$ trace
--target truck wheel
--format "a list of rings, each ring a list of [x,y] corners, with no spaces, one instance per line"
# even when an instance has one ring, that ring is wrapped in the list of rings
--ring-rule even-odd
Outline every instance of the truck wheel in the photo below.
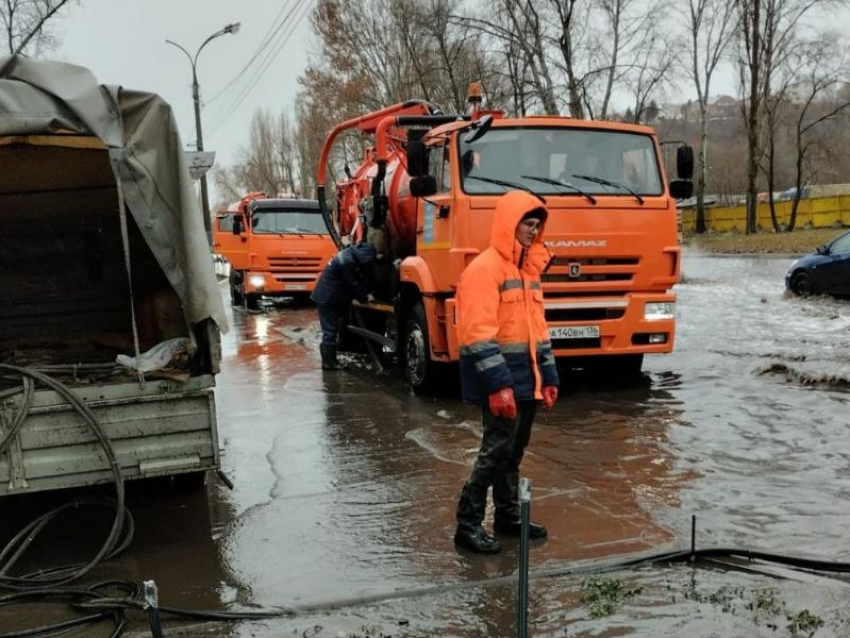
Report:
[[[239,306],[243,305],[243,294],[241,288],[241,277],[237,271],[231,270],[229,277],[229,283],[231,300],[231,304],[235,306]]]
[[[245,303],[246,307],[250,310],[259,310],[259,303],[260,295],[255,293],[247,293],[245,296]]]
[[[183,492],[190,492],[203,489],[206,477],[206,471],[197,471],[174,475],[171,478],[172,484],[175,490]]]
[[[410,310],[405,324],[404,337],[402,344],[402,362],[406,379],[415,392],[430,392],[435,390],[437,386],[437,365],[430,357],[430,344],[427,321],[422,303],[416,303]]]
[[[641,352],[640,354],[632,354],[618,355],[607,357],[600,357],[610,364],[608,367],[609,374],[615,378],[625,380],[638,378],[641,374],[644,356]]]

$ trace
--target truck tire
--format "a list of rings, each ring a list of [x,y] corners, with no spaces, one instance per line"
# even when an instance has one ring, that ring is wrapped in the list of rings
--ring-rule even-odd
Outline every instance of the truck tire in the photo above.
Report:
[[[631,354],[617,355],[606,357],[599,357],[607,364],[605,367],[609,376],[616,379],[623,380],[628,380],[637,378],[641,376],[642,367],[644,356],[641,352],[640,354]]]
[[[401,360],[406,380],[416,393],[427,393],[434,392],[438,387],[438,364],[430,358],[430,341],[428,331],[428,325],[423,304],[417,301],[411,308],[406,319],[403,340],[401,344]]]
[[[259,310],[259,302],[261,295],[254,293],[248,293],[244,295],[245,299],[245,303],[246,307],[250,310]]]
[[[644,355],[640,354],[628,354],[601,356],[593,356],[581,359],[581,367],[592,382],[607,385],[612,383],[616,385],[625,382],[633,381],[642,377],[641,373]],[[561,376],[567,376],[573,372],[569,365],[569,359],[564,360],[558,359],[558,371]]]
[[[204,488],[207,471],[197,471],[174,475],[171,477],[172,485],[176,491],[185,492],[193,492]]]
[[[230,290],[231,304],[235,306],[242,306],[244,301],[241,285],[242,278],[239,271],[231,270],[229,277],[229,286]]]

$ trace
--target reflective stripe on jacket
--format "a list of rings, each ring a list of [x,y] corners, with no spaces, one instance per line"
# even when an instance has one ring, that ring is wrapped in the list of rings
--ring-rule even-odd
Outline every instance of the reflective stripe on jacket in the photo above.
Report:
[[[551,258],[543,242],[545,221],[530,248],[524,249],[515,238],[516,226],[525,214],[536,209],[544,208],[537,198],[523,191],[512,191],[501,197],[496,206],[490,247],[473,260],[463,273],[458,287],[456,308],[460,349],[461,379],[464,400],[476,403],[486,402],[488,395],[504,387],[512,387],[517,401],[542,399],[541,387],[559,384],[558,377],[544,314],[543,294],[540,283],[540,273]]]

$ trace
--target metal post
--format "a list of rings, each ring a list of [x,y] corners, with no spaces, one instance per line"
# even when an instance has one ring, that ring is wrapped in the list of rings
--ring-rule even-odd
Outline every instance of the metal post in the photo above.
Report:
[[[196,129],[196,147],[198,151],[204,151],[200,112],[200,95],[197,74],[197,61],[202,50],[211,41],[225,34],[235,34],[239,32],[240,22],[228,24],[223,28],[209,36],[201,45],[193,57],[184,47],[173,41],[166,39],[166,43],[170,44],[181,50],[188,57],[192,70],[192,95],[193,99]],[[201,187],[203,223],[209,246],[212,246],[212,232],[210,216],[208,188],[205,174],[200,177]]]
[[[193,63],[193,83],[192,87],[196,130],[196,147],[198,151],[204,151],[200,109],[200,102],[199,85],[195,65]],[[203,219],[205,232],[210,246],[212,239],[212,234],[209,205],[208,187],[207,183],[206,172],[200,178]]]
[[[521,530],[519,548],[518,595],[517,626],[517,638],[527,638],[528,620],[529,564],[529,550],[530,540],[529,535],[530,519],[531,479],[521,478],[519,484]]]
[[[152,638],[163,638],[161,623],[158,606],[158,590],[155,581],[149,580],[143,582],[145,607],[151,631]]]
[[[695,557],[696,548],[696,516],[692,514],[691,539],[691,550],[690,561],[694,563],[696,556]]]

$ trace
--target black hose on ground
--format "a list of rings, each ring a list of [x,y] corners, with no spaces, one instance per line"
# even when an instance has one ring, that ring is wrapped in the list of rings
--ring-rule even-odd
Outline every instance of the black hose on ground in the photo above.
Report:
[[[101,599],[109,589],[118,589],[128,597],[138,597],[138,587],[130,581],[112,580],[93,584],[86,588],[60,588],[22,591],[0,597],[0,607],[15,604],[28,604],[42,600],[53,602],[66,599],[73,610],[88,611],[82,606],[86,600]],[[109,638],[117,638],[122,634],[126,624],[126,616],[125,609],[104,607],[86,615],[38,627],[17,630],[3,634],[0,638],[21,638],[29,636],[52,636],[61,634],[78,627],[98,623],[112,619],[112,631]]]
[[[296,607],[282,607],[257,611],[237,612],[206,610],[194,610],[165,606],[158,607],[161,614],[187,619],[203,621],[236,621],[281,618],[323,612],[361,605],[382,603],[391,600],[439,595],[456,590],[466,591],[474,587],[485,587],[511,584],[517,580],[517,573],[483,580],[457,582],[447,585],[408,589]],[[534,578],[549,578],[569,576],[580,576],[689,562],[703,558],[731,557],[765,561],[813,571],[845,573],[850,572],[850,563],[803,558],[736,548],[716,548],[700,550],[671,551],[607,563],[597,563],[576,567],[533,571]],[[122,618],[127,609],[144,613],[145,605],[137,589],[131,594],[119,598],[94,594],[91,589],[61,589],[23,592],[0,597],[0,607],[20,601],[27,602],[39,599],[71,599],[72,607],[80,611],[91,612],[86,618],[101,621],[110,613],[116,614],[115,618]],[[20,632],[3,634],[0,638],[19,638],[23,636],[44,635],[56,628],[58,624]],[[69,624],[76,621],[62,621]]]
[[[368,353],[379,374],[384,372],[384,367],[381,361],[381,359],[372,340],[364,337],[364,339]],[[353,308],[353,315],[358,327],[365,330],[365,323],[359,308]]]
[[[64,398],[79,414],[100,445],[106,456],[116,489],[116,501],[97,498],[79,499],[59,507],[33,521],[17,534],[0,552],[0,588],[23,590],[56,588],[81,578],[102,561],[116,555],[128,546],[132,539],[133,524],[131,516],[125,507],[125,490],[119,464],[111,443],[91,409],[66,386],[48,375],[33,369],[0,364],[0,374],[21,379],[22,399],[11,428],[0,441],[0,453],[4,452],[21,428],[30,411],[36,382],[50,389]],[[82,505],[91,505],[114,508],[115,514],[110,533],[94,558],[86,563],[64,566],[21,576],[9,575],[12,568],[50,522],[69,509],[75,509]]]

